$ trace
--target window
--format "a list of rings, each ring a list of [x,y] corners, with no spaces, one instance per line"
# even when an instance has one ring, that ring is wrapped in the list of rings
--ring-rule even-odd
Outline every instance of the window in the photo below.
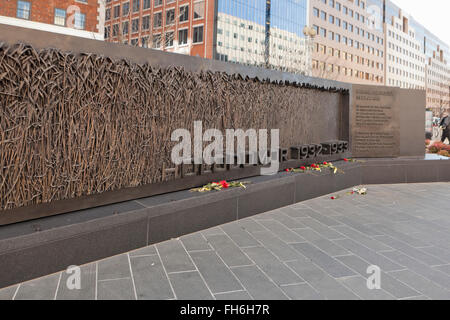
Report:
[[[149,15],[142,17],[142,30],[148,30],[150,27],[150,17]]]
[[[161,34],[158,34],[153,36],[152,47],[156,49],[161,47]]]
[[[104,38],[107,39],[110,37],[110,27],[108,26],[109,27],[105,27]]]
[[[133,12],[139,12],[140,6],[140,0],[133,0]]]
[[[204,17],[205,6],[205,2],[204,1],[201,1],[194,3],[194,19],[200,19]]]
[[[119,26],[118,24],[114,24],[112,30],[113,32],[112,33],[113,37],[116,37],[118,35],[119,31]]]
[[[314,7],[313,10],[313,14],[315,17],[319,17],[320,12],[319,9],[318,9]]]
[[[84,30],[85,28],[85,14],[79,13],[80,12],[75,12],[74,21],[74,28]]]
[[[105,10],[105,20],[108,21],[110,20],[111,16],[111,9],[109,8]]]
[[[139,19],[137,18],[138,19],[133,19],[132,22],[132,33],[140,32],[139,31]]]
[[[141,40],[141,46],[144,48],[148,48],[148,43],[149,37],[142,37]]]
[[[188,43],[188,29],[184,29],[179,31],[178,39],[179,45],[184,45]]]
[[[30,19],[30,13],[31,7],[30,2],[26,1],[18,1],[17,4],[17,18],[26,19]]]
[[[54,23],[55,25],[64,26],[65,26],[66,20],[66,11],[62,9],[55,8]]]
[[[193,43],[199,43],[203,42],[203,35],[204,27],[202,26],[195,26],[193,32],[194,32],[193,37]]]
[[[115,6],[114,9],[114,18],[118,18],[120,15],[120,6],[118,5],[119,6]]]
[[[122,8],[122,16],[127,16],[129,13],[129,2],[125,3],[123,3]]]
[[[123,21],[122,28],[122,33],[123,35],[127,35],[129,32],[129,23],[130,22],[126,21],[124,23]]]
[[[162,26],[162,12],[158,12],[154,14],[154,28],[158,28]]]
[[[149,9],[151,5],[151,1],[149,0],[143,0],[143,9]],[[148,37],[147,40],[148,42]]]
[[[179,20],[180,22],[184,22],[189,20],[189,7],[187,4],[186,6],[180,7],[180,11]]]
[[[163,2],[163,0],[155,0],[155,8],[157,6],[161,6]]]
[[[169,25],[174,24],[175,20],[175,9],[171,9],[166,11],[166,25]]]
[[[174,43],[174,33],[173,31],[171,32],[167,32],[165,35],[165,47],[173,47]]]
[[[133,46],[137,46],[138,44],[138,39],[131,39],[131,45]]]

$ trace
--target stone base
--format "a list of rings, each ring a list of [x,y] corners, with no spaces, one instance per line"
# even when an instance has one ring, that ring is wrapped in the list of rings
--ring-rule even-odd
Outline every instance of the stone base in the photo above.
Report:
[[[340,162],[335,165],[344,170],[345,174],[333,174],[329,171],[310,173],[280,173],[274,176],[260,176],[245,180],[253,182],[245,189],[233,189],[207,193],[195,193],[188,190],[166,194],[45,218],[0,227],[0,288],[66,269],[69,265],[80,265],[201,230],[342,190],[358,185],[430,182],[450,182],[450,161],[438,160],[395,159],[377,159],[364,162],[348,163]]]

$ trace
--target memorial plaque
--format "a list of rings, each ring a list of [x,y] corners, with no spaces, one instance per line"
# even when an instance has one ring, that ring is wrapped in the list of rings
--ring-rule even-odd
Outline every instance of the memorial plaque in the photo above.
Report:
[[[400,154],[400,126],[399,109],[396,105],[397,93],[395,88],[354,85],[351,98],[351,140],[353,157],[398,157]]]

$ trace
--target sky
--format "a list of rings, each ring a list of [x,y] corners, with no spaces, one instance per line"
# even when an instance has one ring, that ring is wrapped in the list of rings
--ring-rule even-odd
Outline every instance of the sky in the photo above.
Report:
[[[450,46],[450,19],[449,15],[450,11],[450,0],[445,0],[393,0],[391,1],[411,15],[420,23],[439,38]]]

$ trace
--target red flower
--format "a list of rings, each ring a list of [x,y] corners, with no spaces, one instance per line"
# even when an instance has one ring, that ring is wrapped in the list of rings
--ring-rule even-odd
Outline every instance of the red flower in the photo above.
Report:
[[[229,188],[229,184],[225,181],[221,181],[220,184],[224,189],[225,189]]]
[[[325,165],[329,164],[327,162],[323,162],[324,166]]]
[[[286,173],[287,172],[291,171],[289,169],[285,169]]]
[[[312,168],[316,168],[316,164],[312,164],[311,166]]]
[[[337,198],[333,196],[332,195],[331,200],[335,200]]]
[[[344,161],[346,162],[350,161],[349,160],[345,158]]]
[[[304,171],[305,169],[306,171],[306,167],[303,166],[299,168]]]

